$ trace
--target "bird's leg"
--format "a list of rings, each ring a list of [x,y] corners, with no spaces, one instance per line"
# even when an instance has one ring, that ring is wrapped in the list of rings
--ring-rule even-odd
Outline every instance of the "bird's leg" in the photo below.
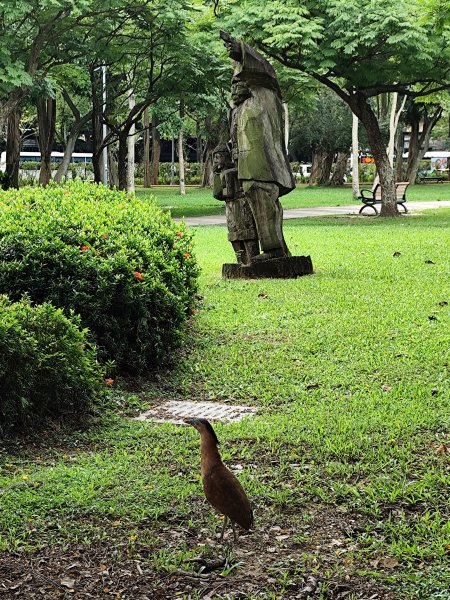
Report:
[[[233,532],[234,538],[234,542],[237,542],[238,540],[238,534],[237,534],[235,525],[234,521],[231,521]]]
[[[228,520],[228,517],[226,516],[224,516],[224,520],[222,529],[220,537],[220,541],[223,541],[224,535]],[[234,527],[234,524],[233,525]]]

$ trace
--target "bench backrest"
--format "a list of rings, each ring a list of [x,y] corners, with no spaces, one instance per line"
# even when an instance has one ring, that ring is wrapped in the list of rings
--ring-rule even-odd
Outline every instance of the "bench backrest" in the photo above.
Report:
[[[396,184],[396,195],[397,199],[400,198],[405,198],[405,194],[406,190],[409,185],[409,182],[400,182]]]
[[[377,184],[373,192],[374,198],[377,201],[381,201],[381,185],[379,184]]]

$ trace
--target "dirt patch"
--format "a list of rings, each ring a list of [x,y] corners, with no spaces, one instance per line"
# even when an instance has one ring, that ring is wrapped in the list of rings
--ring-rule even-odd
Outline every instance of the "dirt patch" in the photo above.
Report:
[[[358,575],[354,554],[357,549],[356,536],[363,526],[361,517],[325,507],[315,507],[294,512],[277,510],[276,518],[270,507],[259,508],[256,530],[241,536],[236,544],[221,544],[218,539],[220,525],[217,521],[217,535],[211,535],[211,527],[177,519],[143,524],[131,536],[125,531],[112,531],[107,541],[88,546],[74,545],[64,548],[56,546],[30,554],[0,555],[0,598],[28,600],[36,599],[97,598],[120,600],[201,599],[206,600],[258,598],[315,599],[342,600],[346,598],[370,600],[400,600],[400,595],[389,590],[379,580]]]

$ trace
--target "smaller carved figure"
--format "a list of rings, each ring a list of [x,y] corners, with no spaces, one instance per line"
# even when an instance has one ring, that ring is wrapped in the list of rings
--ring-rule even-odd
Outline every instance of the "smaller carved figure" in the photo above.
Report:
[[[234,166],[228,147],[224,145],[218,145],[213,152],[213,163],[214,177],[213,194],[215,198],[226,202],[226,216],[228,231],[228,238],[235,252],[238,264],[248,265],[259,253],[259,245],[256,227],[253,215],[237,176],[237,170]]]

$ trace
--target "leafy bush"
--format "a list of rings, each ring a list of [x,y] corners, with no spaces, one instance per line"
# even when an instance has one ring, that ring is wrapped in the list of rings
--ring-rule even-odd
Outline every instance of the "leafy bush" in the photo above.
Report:
[[[0,193],[0,291],[17,301],[25,293],[36,303],[47,302],[80,315],[83,327],[88,327],[94,336],[102,360],[114,360],[121,370],[138,373],[158,363],[181,341],[187,316],[191,313],[197,288],[198,267],[192,254],[191,239],[183,225],[176,224],[151,201],[138,199],[102,186],[76,181],[63,186],[50,185],[46,188],[29,188]]]
[[[88,172],[93,172],[93,164],[90,162],[71,162],[68,166],[68,171],[76,170],[80,170]],[[20,161],[19,168],[26,171],[30,170],[33,171],[40,170],[41,166],[41,161]],[[51,162],[51,167],[52,171],[57,170],[61,163],[57,162]]]
[[[74,316],[67,318],[62,311],[47,303],[33,307],[27,299],[13,304],[6,296],[0,296],[0,430],[47,416],[57,417],[72,414],[82,414],[94,398],[101,385],[102,372],[96,358],[96,349],[87,341],[87,332],[81,329],[79,317]]]
[[[0,171],[0,189],[4,190],[8,190],[10,185],[10,178],[8,174],[6,172]]]
[[[199,163],[191,163],[185,162],[185,183],[188,185],[200,184],[202,179],[203,165]],[[158,184],[169,185],[171,180],[171,176],[172,164],[167,162],[160,162],[159,167]],[[179,185],[179,164],[177,161],[174,165],[174,183]],[[143,178],[143,165],[142,163],[136,166],[136,176],[138,179]]]

